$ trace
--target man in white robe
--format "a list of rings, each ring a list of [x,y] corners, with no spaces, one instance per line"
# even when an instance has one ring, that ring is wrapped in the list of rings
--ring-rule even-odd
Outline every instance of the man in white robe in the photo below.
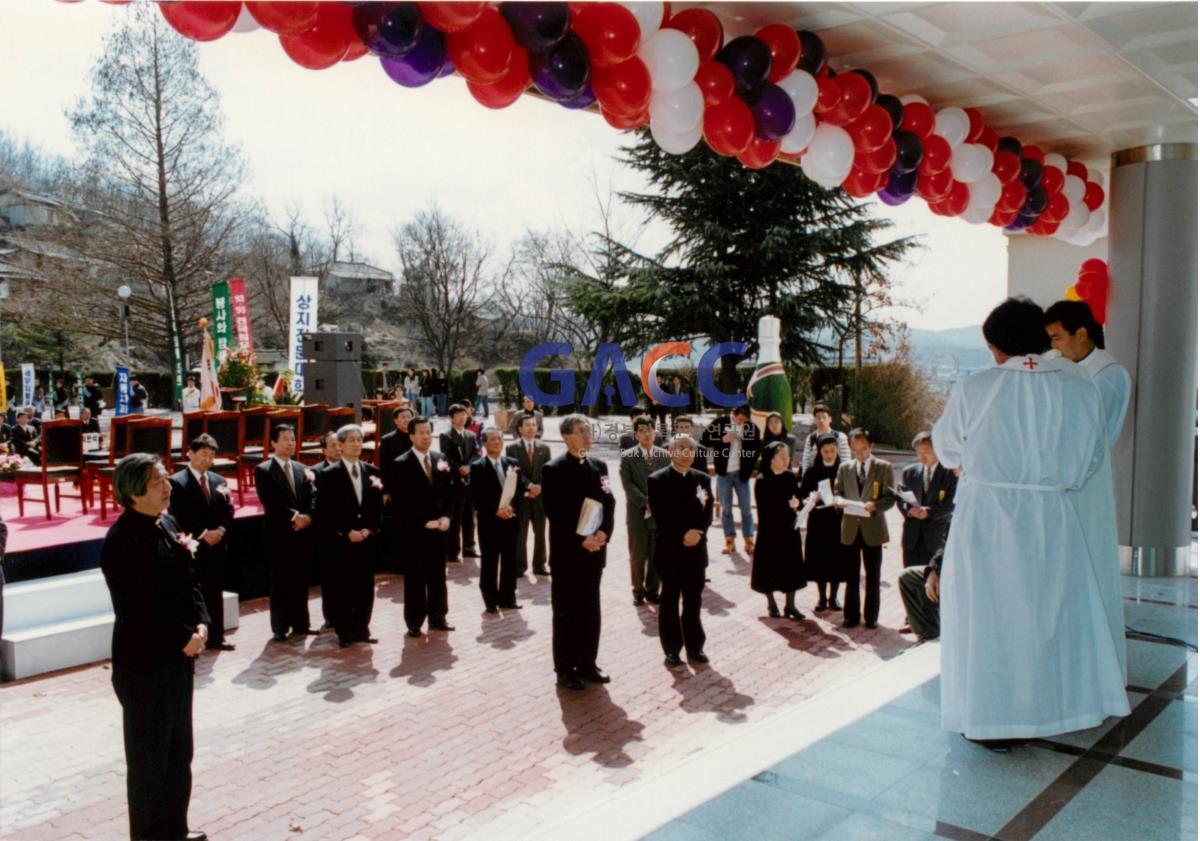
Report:
[[[1087,372],[1098,386],[1103,399],[1106,433],[1109,448],[1115,445],[1121,431],[1130,399],[1132,381],[1127,371],[1104,348],[1103,328],[1095,321],[1090,305],[1081,301],[1060,301],[1048,307],[1043,320],[1052,348]],[[1124,610],[1121,591],[1113,477],[1110,458],[1105,458],[1100,467],[1080,491],[1072,496],[1084,525],[1089,552],[1095,565],[1098,585],[1102,591],[1111,634],[1120,658],[1122,673],[1127,678]]]
[[[1040,307],[1027,300],[1009,300],[995,309],[984,324],[984,334],[998,366],[975,373],[957,385],[933,431],[933,445],[945,467],[962,467],[954,520],[944,555],[941,582],[942,659],[941,700],[943,727],[994,747],[1003,747],[1003,741],[1052,735],[1097,726],[1108,716],[1129,714],[1123,675],[1083,524],[1073,496],[1108,458],[1101,394],[1085,373],[1055,353],[1042,355],[1048,346]]]

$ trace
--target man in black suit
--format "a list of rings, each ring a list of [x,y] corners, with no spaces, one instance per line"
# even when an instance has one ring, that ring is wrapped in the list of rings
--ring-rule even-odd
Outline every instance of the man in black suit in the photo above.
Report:
[[[685,645],[691,662],[707,663],[708,659],[703,650],[706,638],[701,621],[701,602],[708,562],[707,532],[713,521],[713,499],[711,481],[706,473],[691,468],[697,444],[690,436],[677,436],[670,444],[671,464],[652,473],[648,479],[648,503],[656,524],[657,531],[654,560],[662,583],[662,592],[659,613],[659,635],[669,668],[681,666],[680,651]]]
[[[317,471],[333,466],[337,466],[341,460],[341,444],[339,440],[337,431],[332,430],[325,433],[322,437],[321,454],[322,452],[322,461],[315,466],[314,470]]]
[[[518,502],[518,519],[517,560],[521,576],[529,569],[527,543],[529,529],[531,525],[534,533],[533,571],[535,575],[544,576],[549,574],[546,564],[546,518],[541,485],[542,468],[551,460],[551,448],[537,439],[540,434],[540,423],[531,415],[527,415],[517,427],[518,441],[506,447],[506,455],[515,460],[528,485],[527,492]]]
[[[100,428],[98,420],[93,416],[90,409],[85,406],[80,409],[81,431],[86,434],[89,433],[96,434],[100,434]]]
[[[588,455],[592,438],[589,420],[581,414],[570,414],[561,421],[560,429],[567,451],[544,466],[542,476],[543,495],[550,524],[550,555],[552,563],[551,593],[554,666],[559,687],[576,691],[584,689],[585,682],[606,683],[610,680],[596,664],[601,629],[600,584],[606,557],[606,546],[613,529],[615,499],[611,491],[606,463]],[[589,522],[581,523],[580,518],[587,499],[587,507],[598,512]]]
[[[740,510],[744,547],[747,554],[753,555],[755,527],[750,489],[750,478],[760,458],[761,436],[756,426],[750,422],[750,408],[743,404],[733,409],[730,414],[716,417],[704,431],[701,441],[706,458],[711,455],[716,476],[721,508],[721,521],[725,539],[723,554],[731,554],[735,548],[736,531],[733,513],[733,498],[736,493]]]
[[[958,476],[940,464],[933,448],[931,432],[923,431],[915,436],[912,443],[919,462],[904,469],[901,484],[916,497],[916,504],[908,503],[897,494],[897,505],[904,517],[902,536],[903,567],[927,567],[936,551],[945,544],[953,511]]]
[[[412,447],[409,432],[409,424],[414,415],[412,408],[407,405],[401,405],[393,411],[394,429],[382,437],[379,451],[378,464],[381,469],[386,464],[394,460]]]
[[[482,553],[480,568],[480,590],[488,613],[498,613],[498,608],[521,609],[515,598],[519,566],[517,555],[518,521],[515,507],[526,492],[528,485],[515,459],[503,455],[503,431],[496,427],[488,427],[482,432],[485,454],[471,464],[469,488],[478,517],[479,540]],[[510,470],[516,477],[516,491],[507,505],[500,506],[504,483]]]
[[[101,415],[103,410],[102,404],[103,400],[103,394],[101,388],[97,385],[92,377],[89,376],[84,378],[82,389],[83,404],[91,411],[92,416],[98,419]]]
[[[169,511],[180,530],[198,542],[192,565],[211,620],[206,648],[216,650],[232,651],[236,647],[226,641],[224,635],[223,587],[225,566],[228,555],[227,535],[233,521],[233,505],[225,479],[210,470],[219,444],[212,436],[202,433],[191,441],[187,452],[188,466],[171,476],[172,489]]]
[[[474,435],[465,425],[469,417],[467,409],[459,403],[450,407],[451,429],[441,434],[439,443],[441,452],[448,460],[454,480],[451,504],[451,524],[447,544],[447,561],[454,562],[460,561],[459,552],[461,547],[463,557],[479,557],[475,544],[474,510],[469,493],[469,465],[478,455],[478,445]]]
[[[315,473],[292,460],[296,445],[294,428],[289,424],[280,424],[271,429],[272,456],[255,467],[254,477],[257,494],[264,511],[264,547],[270,573],[270,620],[275,642],[287,640],[289,631],[295,635],[316,634],[309,624],[307,575],[312,563],[313,541],[306,531],[312,524]]]
[[[147,405],[149,396],[145,387],[141,384],[137,375],[133,375],[130,379],[130,414],[141,414],[145,412]]]
[[[29,459],[36,465],[41,465],[40,438],[39,434],[30,421],[30,413],[28,409],[18,411],[16,418],[17,424],[11,430],[11,440],[16,453]]]
[[[509,422],[508,432],[516,439],[522,438],[521,425],[526,416],[534,419],[536,426],[536,438],[541,439],[544,431],[543,426],[544,420],[542,412],[536,408],[536,403],[530,395],[524,395],[522,401],[522,408],[513,414]]]
[[[404,613],[409,637],[420,637],[422,625],[428,617],[430,630],[454,630],[446,621],[448,606],[445,574],[447,533],[451,523],[450,513],[453,477],[449,462],[442,454],[431,452],[432,436],[432,420],[418,415],[408,424],[413,448],[384,467],[384,487],[390,498],[398,534],[398,544],[404,551],[405,601]]]
[[[382,478],[374,466],[360,460],[363,444],[362,428],[355,424],[347,424],[336,432],[342,449],[340,463],[317,471],[314,522],[324,537],[323,544],[337,561],[329,567],[329,579],[323,581],[323,593],[329,589],[329,618],[338,636],[340,646],[345,649],[355,642],[376,643],[369,630],[374,600],[374,574],[379,534],[381,529],[384,489]]]
[[[195,657],[204,649],[210,624],[203,597],[194,581],[191,566],[194,543],[183,538],[167,510],[172,484],[157,457],[136,452],[120,460],[114,473],[114,491],[124,509],[106,536],[101,554],[101,567],[110,593],[115,617],[112,644],[112,684],[123,711],[130,837],[133,841],[172,839],[205,839],[204,833],[189,833],[186,820],[192,785],[191,767],[193,752],[192,702]]]

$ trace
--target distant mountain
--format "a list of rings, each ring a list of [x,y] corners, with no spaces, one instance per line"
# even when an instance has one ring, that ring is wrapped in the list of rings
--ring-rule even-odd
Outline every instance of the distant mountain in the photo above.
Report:
[[[928,330],[914,329],[910,331],[910,343],[913,357],[920,365],[954,368],[969,370],[986,367],[993,364],[993,360],[983,340],[979,326],[974,325],[943,330]]]

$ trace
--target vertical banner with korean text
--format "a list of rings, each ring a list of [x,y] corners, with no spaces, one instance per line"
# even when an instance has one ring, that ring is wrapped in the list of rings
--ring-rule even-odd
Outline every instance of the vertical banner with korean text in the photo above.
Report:
[[[6,413],[8,409],[8,404],[7,387],[6,374],[3,362],[0,362],[0,413]]]
[[[303,334],[316,330],[318,322],[318,279],[314,277],[291,277],[290,282],[290,334],[288,356],[288,367],[295,375],[292,385],[294,393],[303,395],[304,391],[304,358],[302,346]]]
[[[244,278],[237,277],[228,280],[228,291],[234,331],[237,345],[249,355],[250,361],[254,361],[254,352],[250,316]]]
[[[229,284],[222,281],[212,285],[213,314],[212,318],[213,328],[213,337],[218,365],[225,359],[226,350],[232,343],[232,321]]]
[[[118,365],[115,369],[115,375],[113,384],[114,398],[116,405],[115,412],[116,416],[122,416],[130,414],[130,368]]]
[[[21,363],[22,385],[22,407],[27,407],[32,405],[34,396],[35,386],[35,369],[33,363]],[[39,417],[41,407],[38,407]]]

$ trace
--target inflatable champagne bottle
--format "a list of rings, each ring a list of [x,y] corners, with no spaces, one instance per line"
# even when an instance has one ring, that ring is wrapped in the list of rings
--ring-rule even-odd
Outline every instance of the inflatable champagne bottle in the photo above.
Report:
[[[773,316],[763,316],[758,322],[758,366],[747,385],[747,395],[752,414],[752,420],[762,433],[765,428],[766,419],[769,413],[778,412],[782,417],[784,431],[790,435],[792,428],[793,401],[788,379],[781,361],[780,350],[780,320]]]

